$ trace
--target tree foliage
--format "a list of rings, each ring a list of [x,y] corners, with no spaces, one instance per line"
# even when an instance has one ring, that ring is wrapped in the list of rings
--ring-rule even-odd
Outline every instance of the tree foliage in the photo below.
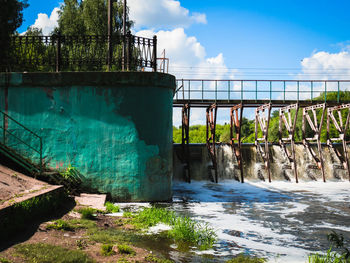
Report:
[[[8,51],[10,47],[10,36],[14,34],[17,28],[22,24],[23,20],[23,9],[27,7],[28,5],[26,0],[0,0],[0,7],[1,5],[0,14],[0,66],[1,72],[7,63],[8,59]]]

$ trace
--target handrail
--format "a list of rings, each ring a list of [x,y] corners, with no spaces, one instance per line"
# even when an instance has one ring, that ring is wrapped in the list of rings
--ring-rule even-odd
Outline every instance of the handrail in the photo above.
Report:
[[[0,114],[1,113],[3,117],[2,126],[0,126],[0,127],[3,131],[3,137],[2,144],[10,148],[12,148],[7,145],[7,133],[17,139],[16,140],[25,145],[36,152],[40,155],[40,160],[39,164],[40,172],[41,174],[43,170],[42,160],[43,160],[42,148],[43,150],[42,143],[42,137],[37,134],[26,127],[10,116],[6,113],[0,110]],[[12,121],[29,133],[39,139],[39,149],[35,148],[31,145],[24,141],[20,138],[8,130],[8,120]]]
[[[329,101],[329,94],[335,93],[337,97],[332,100],[339,102],[343,100],[340,93],[350,90],[350,80],[260,80],[238,79],[228,79],[224,80],[208,79],[176,79],[177,85],[174,96],[174,101],[205,101],[209,100],[214,101],[253,100],[267,100],[272,101],[276,100],[283,101],[292,101],[315,100],[316,97],[322,95],[322,99],[318,99],[325,102]]]

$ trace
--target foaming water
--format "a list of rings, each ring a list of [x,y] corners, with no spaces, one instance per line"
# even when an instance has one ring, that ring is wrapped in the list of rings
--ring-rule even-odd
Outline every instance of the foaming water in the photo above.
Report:
[[[174,182],[174,201],[169,207],[179,213],[188,215],[200,221],[208,223],[217,231],[218,241],[212,250],[201,253],[214,255],[213,262],[223,262],[233,256],[242,253],[247,253],[268,258],[270,262],[307,262],[307,254],[319,251],[326,251],[329,247],[326,234],[333,230],[342,233],[346,239],[350,239],[350,199],[349,182],[302,182],[298,184],[290,182],[277,181],[270,183],[258,181],[248,181],[243,184],[233,180],[227,180],[216,184],[210,182],[196,181],[189,184],[181,182]],[[191,256],[188,256],[188,261],[191,262]]]

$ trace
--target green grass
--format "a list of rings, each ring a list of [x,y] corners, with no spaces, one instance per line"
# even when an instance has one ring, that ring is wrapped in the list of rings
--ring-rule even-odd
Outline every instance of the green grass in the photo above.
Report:
[[[124,231],[120,229],[110,228],[102,230],[97,228],[93,228],[88,230],[88,234],[89,240],[95,242],[105,244],[126,243],[139,241],[142,237],[141,237],[135,233],[128,231]]]
[[[136,253],[130,246],[123,244],[119,244],[121,245],[117,245],[118,251],[121,254],[135,255]]]
[[[146,262],[155,263],[173,263],[173,261],[167,259],[159,258],[152,254],[151,254],[146,257],[145,258]]]
[[[169,232],[169,235],[177,241],[183,242],[196,245],[202,250],[206,249],[211,248],[216,240],[216,234],[214,230],[206,224],[202,224],[191,219],[187,217],[177,217],[173,223],[172,228]]]
[[[84,219],[92,220],[96,219],[96,215],[97,211],[98,210],[88,207],[84,208],[81,208],[77,211],[81,214],[81,218]]]
[[[134,214],[130,213],[123,215],[131,218],[130,222],[134,225],[139,228],[146,228],[157,225],[159,223],[164,223],[173,227],[168,233],[171,238],[178,242],[196,246],[200,249],[204,250],[212,247],[216,240],[216,235],[215,231],[206,224],[202,224],[187,217],[177,216],[174,212],[167,209],[161,208],[151,207],[153,208],[144,208],[140,211]]]
[[[69,231],[73,231],[74,229],[74,227],[68,223],[68,222],[61,219],[59,219],[53,222],[53,223],[46,226],[46,229],[49,230],[53,229],[58,230]]]
[[[105,205],[107,214],[108,213],[116,213],[120,212],[120,207],[110,202],[106,202]]]
[[[11,263],[11,261],[5,258],[1,257],[0,258],[0,263]]]
[[[230,260],[226,261],[226,263],[263,263],[267,261],[263,258],[254,257],[242,254],[241,254],[236,257]]]
[[[81,251],[75,250],[71,250],[61,247],[47,244],[39,243],[34,244],[21,244],[14,247],[17,254],[25,259],[26,261],[36,263],[49,263],[53,262],[58,263],[89,263],[94,261]]]
[[[325,255],[315,254],[309,256],[309,258],[308,262],[311,263],[350,263],[350,258],[346,259],[344,255],[340,255],[335,252],[332,252],[330,248]]]
[[[101,249],[101,255],[106,256],[111,256],[115,254],[115,251],[113,249],[113,245],[109,244],[102,244]]]

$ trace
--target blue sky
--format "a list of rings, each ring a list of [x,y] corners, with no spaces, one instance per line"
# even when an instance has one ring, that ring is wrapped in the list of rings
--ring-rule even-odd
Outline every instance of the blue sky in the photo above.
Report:
[[[170,72],[178,78],[235,79],[296,79],[300,78],[309,79],[350,79],[350,21],[349,17],[350,1],[346,0],[303,0],[265,0],[155,0],[127,0],[131,11],[130,16],[136,22],[133,33],[150,37],[156,34],[159,40],[159,54],[164,48],[170,60]],[[35,25],[49,32],[55,24],[57,19],[57,9],[62,1],[52,0],[41,1],[29,0],[30,6],[24,12],[25,22],[18,31],[23,32],[28,26]]]

